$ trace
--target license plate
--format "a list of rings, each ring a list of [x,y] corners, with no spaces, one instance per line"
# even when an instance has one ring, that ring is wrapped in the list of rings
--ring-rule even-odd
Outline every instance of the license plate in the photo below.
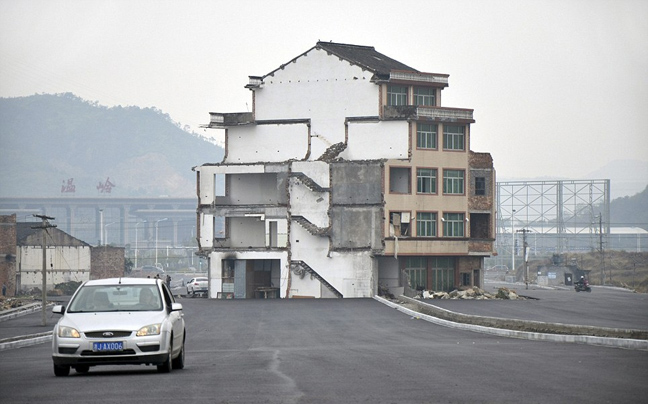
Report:
[[[112,352],[123,351],[123,342],[121,341],[114,341],[116,342],[110,341],[112,342],[94,342],[93,345],[93,351],[98,352]]]

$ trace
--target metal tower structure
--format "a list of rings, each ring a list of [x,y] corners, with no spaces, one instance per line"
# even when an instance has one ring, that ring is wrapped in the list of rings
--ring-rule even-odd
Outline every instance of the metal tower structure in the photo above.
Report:
[[[600,180],[515,181],[497,183],[497,251],[502,255],[517,255],[520,241],[516,241],[516,230],[527,229],[530,252],[534,255],[554,253],[561,253],[567,251],[603,249],[610,231],[610,179]]]

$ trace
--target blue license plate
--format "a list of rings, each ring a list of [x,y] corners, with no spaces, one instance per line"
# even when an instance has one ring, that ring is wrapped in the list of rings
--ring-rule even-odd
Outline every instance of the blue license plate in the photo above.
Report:
[[[112,352],[123,351],[123,343],[124,342],[120,341],[111,342],[113,341],[109,342],[94,342],[93,345],[93,351],[98,352]]]

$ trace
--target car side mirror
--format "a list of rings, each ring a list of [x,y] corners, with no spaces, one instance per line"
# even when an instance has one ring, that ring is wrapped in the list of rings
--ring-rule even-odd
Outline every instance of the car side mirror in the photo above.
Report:
[[[171,311],[182,311],[183,308],[181,303],[172,303],[171,307]]]
[[[52,313],[57,314],[64,314],[66,309],[64,305],[55,305],[52,309]]]

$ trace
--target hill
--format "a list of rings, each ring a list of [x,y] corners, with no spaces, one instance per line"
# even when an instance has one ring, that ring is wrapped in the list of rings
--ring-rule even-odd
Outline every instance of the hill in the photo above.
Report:
[[[640,227],[648,231],[648,186],[643,191],[635,195],[614,199],[610,204],[610,221],[613,226],[633,226]]]
[[[76,196],[98,196],[109,192],[113,196],[133,197],[166,195],[176,197],[192,197],[196,195],[196,175],[190,168],[204,163],[222,161],[223,150],[206,139],[182,129],[166,114],[155,108],[124,107],[120,106],[109,108],[82,99],[69,93],[55,95],[45,94],[14,98],[0,98],[0,141],[4,156],[0,160],[0,196],[35,196],[42,197],[67,195],[61,190],[71,180]]]

